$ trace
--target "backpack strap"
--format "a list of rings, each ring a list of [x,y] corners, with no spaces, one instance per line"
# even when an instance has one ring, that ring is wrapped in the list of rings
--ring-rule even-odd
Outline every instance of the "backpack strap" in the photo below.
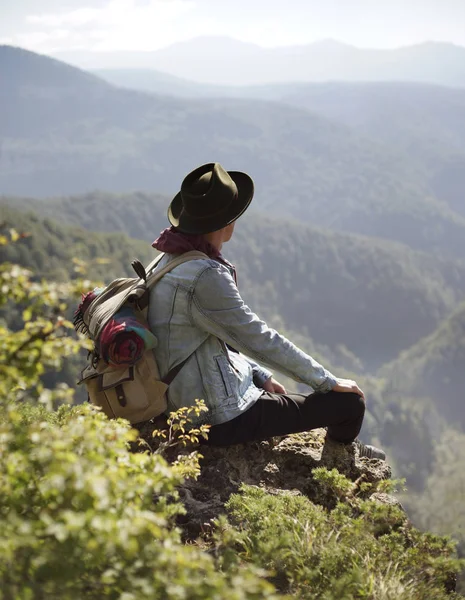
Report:
[[[168,386],[171,384],[174,379],[184,366],[191,357],[194,354],[192,353],[187,357],[180,363],[172,368],[167,374],[161,381],[167,385]]]
[[[196,250],[184,253],[173,259],[166,265],[152,273],[153,270],[165,255],[159,256],[146,268],[147,278],[147,288],[151,288],[166,274],[178,266],[186,262],[193,260],[205,259],[209,260],[209,257],[205,254]]]
[[[205,259],[210,259],[207,255],[198,251],[190,251],[175,258],[162,268],[151,274],[150,273],[153,269],[161,260],[164,255],[158,257],[147,267],[146,272],[148,276],[146,284],[147,290],[154,286],[163,276],[178,266],[184,263],[192,260]],[[193,352],[177,365],[172,368],[162,380],[168,387],[180,371],[195,352]],[[149,293],[145,297],[146,304],[144,308],[148,306]]]
[[[155,257],[155,258],[145,269],[146,276],[145,279],[150,275],[153,270],[158,264],[162,260],[166,253],[162,252],[160,254]]]
[[[144,312],[148,305],[150,293],[150,289],[166,274],[178,266],[189,261],[199,259],[210,259],[207,255],[201,252],[195,251],[190,251],[173,259],[166,265],[164,267],[153,272],[153,270],[159,263],[165,255],[165,252],[155,258],[145,270],[145,278],[143,275],[143,269],[142,265],[136,269],[134,266],[135,260],[133,266],[139,276],[143,281],[137,287],[142,287],[145,291],[137,296],[137,307]]]

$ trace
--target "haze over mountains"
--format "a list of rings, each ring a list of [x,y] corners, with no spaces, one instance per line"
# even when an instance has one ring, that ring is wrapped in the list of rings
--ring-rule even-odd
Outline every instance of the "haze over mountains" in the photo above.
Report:
[[[456,181],[450,191],[448,178],[435,188],[430,178],[431,171],[418,157],[419,151],[409,152],[367,137],[366,133],[300,107],[254,99],[218,99],[192,100],[152,95],[116,88],[89,74],[52,59],[10,47],[0,47],[3,80],[0,131],[2,138],[2,159],[0,163],[0,190],[7,194],[43,196],[85,192],[96,188],[119,192],[135,189],[174,193],[182,177],[198,163],[216,161],[251,173],[256,183],[255,209],[338,230],[372,235],[403,242],[419,250],[434,250],[448,256],[465,257],[465,217],[454,209],[460,198],[455,198]],[[441,131],[451,129],[455,120],[460,121],[465,99],[451,89],[451,97],[444,93],[444,101],[459,107],[434,126]],[[412,139],[416,145],[424,145],[412,131]],[[450,153],[445,135],[443,153]]]
[[[254,306],[292,331],[311,314],[325,314],[308,330],[321,346],[326,338],[332,352],[341,342],[370,368],[376,368],[431,333],[465,296],[464,278],[465,242],[464,158],[465,154],[465,90],[415,83],[297,83],[235,88],[236,98],[224,98],[212,85],[210,98],[189,98],[185,88],[177,97],[175,77],[163,77],[162,95],[115,87],[98,77],[59,61],[15,48],[0,47],[2,86],[0,192],[9,196],[8,203],[94,230],[119,231],[148,240],[166,224],[164,209],[184,174],[197,164],[217,159],[230,168],[241,168],[253,174],[257,188],[253,208],[257,214],[249,232],[247,223],[233,246]],[[290,295],[300,273],[308,284],[292,301],[282,299],[268,283],[273,276],[272,263],[288,275],[285,285]],[[253,270],[241,254],[241,246],[260,235],[260,221],[272,242],[263,253],[257,245]],[[82,197],[38,202],[15,200],[11,195],[50,196],[90,192],[93,188],[118,192],[120,196],[90,193]],[[295,267],[304,255],[315,257],[306,274]],[[352,298],[348,314],[345,294],[336,302],[340,282]],[[289,263],[279,257],[288,237],[296,241],[287,250]],[[324,227],[337,233],[322,232],[314,227]],[[361,233],[371,238],[352,237]]]
[[[287,46],[270,49],[224,37],[200,37],[151,52],[69,52],[56,54],[58,58],[84,68],[120,68],[155,69],[183,78],[205,83],[224,85],[243,85],[281,82],[342,80],[351,81],[377,81],[388,80],[426,82],[455,86],[465,86],[465,48],[451,44],[432,42],[390,50],[371,50],[358,48],[332,40],[325,40],[301,46]]]
[[[465,89],[459,88],[454,89],[428,84],[389,82],[368,83],[364,82],[302,83],[262,85],[236,87],[207,85],[181,79],[155,71],[134,69],[121,70],[115,69],[94,72],[107,81],[119,86],[183,98],[197,98],[226,97],[271,100],[303,108],[349,126],[360,134],[379,141],[408,155],[408,159],[423,170],[423,176],[428,179],[434,192],[448,202],[454,210],[465,216],[463,193],[465,186]]]

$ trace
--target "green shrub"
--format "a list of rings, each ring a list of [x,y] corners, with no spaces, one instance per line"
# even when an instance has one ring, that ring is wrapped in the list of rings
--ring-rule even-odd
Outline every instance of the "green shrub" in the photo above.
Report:
[[[168,599],[255,599],[273,596],[273,588],[254,568],[237,566],[226,573],[220,572],[212,557],[193,546],[183,545],[172,519],[184,509],[177,500],[176,489],[187,466],[172,467],[159,455],[128,452],[128,445],[137,436],[127,423],[111,421],[89,406],[73,408],[65,407],[54,413],[33,409],[27,405],[4,407],[0,425],[0,532],[0,599],[58,598],[62,600],[81,598]]]
[[[453,586],[460,563],[455,557],[454,545],[445,538],[419,532],[408,524],[404,512],[398,507],[352,497],[350,504],[341,501],[332,512],[312,503],[305,497],[291,493],[272,495],[256,487],[243,486],[242,493],[232,496],[227,505],[233,525],[241,532],[232,536],[239,560],[244,559],[275,573],[272,580],[280,590],[291,594],[293,598],[320,600],[440,600],[452,597],[448,593]],[[333,478],[339,491],[348,491],[352,482],[341,483],[342,474],[335,478],[331,471],[325,478],[320,468],[319,475],[328,485]],[[222,544],[222,552],[226,552],[228,545]],[[228,527],[224,521],[219,524],[223,529]]]
[[[31,273],[14,265],[5,264],[0,267],[0,306],[24,306],[21,323],[14,330],[0,324],[0,600],[60,599],[179,600],[236,600],[278,598],[262,572],[251,565],[239,565],[223,573],[212,557],[195,546],[184,545],[174,524],[175,517],[184,510],[177,498],[176,488],[186,476],[196,476],[198,465],[196,454],[188,454],[170,466],[160,454],[129,452],[138,435],[126,421],[111,421],[91,406],[72,407],[61,403],[72,399],[72,390],[64,386],[51,390],[44,387],[42,377],[48,370],[60,370],[63,359],[79,350],[84,342],[69,335],[70,324],[62,317],[70,297],[74,300],[78,289],[87,289],[91,283],[59,284],[35,281]],[[172,431],[166,443],[171,446],[177,436],[182,442],[185,414],[172,420]],[[4,235],[0,244],[11,243]],[[18,235],[13,231],[11,241],[17,241]]]

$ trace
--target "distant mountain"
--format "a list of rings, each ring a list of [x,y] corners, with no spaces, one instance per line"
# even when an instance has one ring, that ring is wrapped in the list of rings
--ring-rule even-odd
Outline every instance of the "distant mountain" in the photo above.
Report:
[[[378,81],[387,80],[424,82],[455,86],[465,86],[465,48],[447,43],[430,42],[391,50],[362,49],[330,40],[305,45],[274,48],[269,49],[227,38],[215,36],[196,38],[153,52],[123,52],[113,53],[71,52],[56,54],[61,59],[85,68],[119,68],[156,69],[182,78],[210,84],[229,85],[245,85],[267,83],[304,81]]]
[[[99,77],[116,86],[158,94],[187,98],[230,97],[240,97],[247,96],[248,88],[229,86],[221,86],[217,85],[200,83],[181,78],[153,69],[123,69],[113,68],[111,69],[98,69],[92,70],[92,73]]]
[[[308,84],[251,88],[249,94],[259,94],[263,98],[272,98],[311,110],[328,118],[342,122],[361,134],[380,141],[402,152],[425,169],[425,174],[436,196],[448,202],[454,210],[465,216],[465,90],[423,84],[385,83],[354,83]]]
[[[125,192],[137,189],[176,193],[184,175],[201,162],[220,161],[228,168],[247,170],[257,182],[254,208],[342,231],[349,231],[403,241],[415,248],[465,257],[465,220],[435,198],[422,169],[406,155],[359,136],[344,125],[334,123],[303,109],[265,101],[216,99],[199,101],[177,99],[118,89],[76,69],[73,83],[70,68],[48,58],[9,48],[0,48],[0,63],[3,69],[13,54],[15,67],[5,69],[2,84],[0,193],[20,195],[59,195],[84,192],[97,188]],[[36,84],[31,86],[30,69],[36,69]],[[66,78],[60,78],[65,68]]]
[[[437,407],[439,414],[452,424],[465,428],[465,391],[462,383],[465,364],[465,303],[462,303],[452,315],[441,323],[435,331],[401,354],[397,360],[383,368],[380,373],[386,380],[392,392],[411,396],[431,398]]]
[[[39,90],[53,92],[55,87],[61,91],[66,90],[82,93],[89,91],[105,90],[109,87],[99,78],[87,72],[55,59],[51,58],[20,48],[0,44],[0,72],[2,85],[0,89],[2,96],[8,97],[12,92],[19,93],[25,93],[29,91],[35,95]]]
[[[430,333],[465,295],[465,262],[452,261],[413,251],[403,245],[355,235],[333,233],[291,221],[252,213],[238,221],[233,241],[224,248],[225,255],[237,264],[239,284],[246,300],[261,315],[280,330],[299,333],[302,346],[309,348],[309,339],[320,348],[329,347],[324,356],[334,356],[334,364],[342,364],[341,355],[360,357],[369,370],[376,369],[422,337]],[[167,224],[166,211],[169,199],[145,194],[113,195],[100,193],[53,200],[9,199],[8,204],[23,210],[34,210],[43,217],[53,217],[73,226],[83,226],[94,231],[122,231],[131,236],[145,239],[149,244]]]
[[[109,82],[125,87],[186,98],[213,97],[250,98],[282,102],[306,109],[347,125],[358,133],[383,143],[404,154],[424,170],[424,176],[437,197],[446,201],[453,210],[465,217],[465,89],[417,83],[382,82],[370,83],[297,83],[251,86],[215,86],[184,80],[153,70],[119,70],[115,69],[95,72]]]

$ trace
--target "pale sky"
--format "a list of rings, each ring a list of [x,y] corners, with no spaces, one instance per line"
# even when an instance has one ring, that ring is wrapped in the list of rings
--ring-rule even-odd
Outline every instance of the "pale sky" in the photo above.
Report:
[[[418,43],[429,40],[451,42],[465,46],[465,0],[0,0],[0,43],[16,45],[40,52],[49,53],[72,50],[114,51],[121,50],[155,50],[173,43],[205,35],[223,35],[267,47],[308,43],[323,39],[330,38],[364,48],[389,48]]]

